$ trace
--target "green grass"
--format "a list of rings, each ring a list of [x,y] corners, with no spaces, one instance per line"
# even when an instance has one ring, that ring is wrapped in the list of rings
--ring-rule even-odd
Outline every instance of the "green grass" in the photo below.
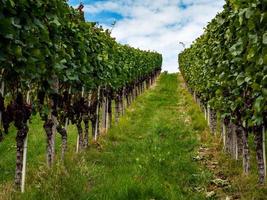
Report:
[[[15,132],[14,128],[1,144],[0,149],[0,199],[32,199],[36,200],[69,199],[98,199],[102,200],[147,199],[177,199],[196,200],[205,199],[203,194],[193,191],[195,187],[206,187],[210,178],[211,174],[202,170],[198,163],[192,161],[195,151],[200,144],[199,134],[206,128],[206,124],[199,109],[193,102],[192,97],[178,84],[177,74],[168,75],[164,74],[159,79],[156,86],[142,95],[129,107],[125,116],[121,118],[118,126],[113,128],[99,140],[98,144],[91,144],[90,149],[75,155],[76,130],[70,126],[68,151],[64,164],[58,160],[52,169],[46,168],[45,152],[46,144],[45,135],[39,118],[33,118],[30,130],[28,162],[27,166],[26,193],[21,194],[12,190],[15,165]],[[60,157],[60,136],[57,140],[57,152]]]

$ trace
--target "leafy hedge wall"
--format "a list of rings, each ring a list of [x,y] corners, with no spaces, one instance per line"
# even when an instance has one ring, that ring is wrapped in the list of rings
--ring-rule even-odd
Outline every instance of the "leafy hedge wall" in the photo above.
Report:
[[[179,63],[180,69],[186,81],[191,89],[196,92],[203,102],[219,112],[223,118],[228,118],[241,124],[245,127],[251,127],[266,124],[267,118],[267,0],[229,0],[224,7],[223,12],[219,13],[209,24],[205,30],[205,33],[194,42],[190,48],[184,50],[179,56]]]
[[[88,89],[93,89],[99,86],[108,86],[117,89],[135,80],[152,72],[153,70],[161,68],[162,59],[161,55],[155,52],[144,51],[117,43],[108,30],[104,30],[100,27],[97,27],[95,23],[85,22],[83,14],[69,6],[66,1],[58,0],[19,0],[15,1],[11,0],[0,1],[0,61],[2,80],[4,80],[6,87],[12,91],[19,88],[23,90],[27,89],[28,85],[43,85],[43,81],[47,81],[46,90],[50,91],[54,76],[56,76],[62,84],[71,85],[73,90],[81,91],[81,85]]]

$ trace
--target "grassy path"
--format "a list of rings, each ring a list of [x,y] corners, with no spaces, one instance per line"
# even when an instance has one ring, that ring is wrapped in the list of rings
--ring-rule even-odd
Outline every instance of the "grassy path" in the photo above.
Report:
[[[125,116],[121,118],[119,126],[112,128],[107,135],[102,137],[98,143],[93,145],[87,150],[78,155],[68,154],[64,166],[60,162],[51,170],[46,169],[44,164],[40,166],[36,165],[30,173],[28,178],[27,192],[23,195],[18,194],[7,191],[6,197],[13,199],[94,199],[120,200],[131,199],[135,200],[140,199],[179,199],[199,200],[205,198],[199,193],[195,192],[194,188],[199,187],[204,187],[207,183],[211,176],[208,172],[201,170],[199,165],[191,159],[200,143],[199,133],[207,127],[198,107],[192,103],[192,99],[182,86],[178,81],[176,73],[171,75],[161,75],[155,87],[141,96],[128,110]]]

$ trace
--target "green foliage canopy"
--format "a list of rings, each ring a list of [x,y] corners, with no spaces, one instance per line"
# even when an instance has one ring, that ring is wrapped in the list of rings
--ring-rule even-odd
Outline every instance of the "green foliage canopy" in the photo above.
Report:
[[[196,92],[203,102],[207,103],[214,109],[220,112],[223,118],[227,117],[242,123],[244,127],[251,127],[258,125],[266,124],[267,110],[267,0],[230,0],[226,2],[223,11],[216,16],[208,25],[205,30],[205,33],[201,36],[192,44],[190,48],[184,50],[179,56],[179,63],[180,69],[184,77],[190,88]]]
[[[47,91],[53,93],[52,87],[55,75],[61,84],[66,88],[71,86],[73,91],[81,91],[82,85],[88,90],[95,89],[99,86],[109,86],[116,90],[138,79],[147,75],[157,69],[161,69],[162,56],[155,52],[144,51],[117,43],[110,35],[109,31],[96,26],[96,23],[85,22],[83,14],[69,6],[66,1],[58,0],[0,0],[0,62],[2,79],[10,91],[27,90],[29,86],[42,87]]]

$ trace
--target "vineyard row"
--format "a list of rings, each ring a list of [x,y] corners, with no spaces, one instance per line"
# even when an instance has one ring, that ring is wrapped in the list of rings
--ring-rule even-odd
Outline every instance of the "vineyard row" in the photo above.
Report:
[[[241,1],[239,0],[227,0],[223,11],[216,16],[208,25],[203,35],[198,38],[191,46],[183,51],[179,56],[179,63],[180,69],[189,89],[203,109],[210,125],[211,131],[214,134],[218,128],[222,135],[225,151],[229,153],[237,160],[242,157],[243,163],[244,173],[248,174],[250,170],[250,151],[248,138],[250,133],[254,137],[259,177],[259,183],[264,184],[266,177],[266,154],[265,141],[267,118],[267,6],[266,1],[258,0]]]
[[[154,83],[161,70],[162,56],[155,52],[141,50],[117,43],[109,30],[104,30],[95,23],[89,23],[84,20],[84,12],[80,9],[75,9],[69,6],[66,1],[58,0],[31,0],[27,1],[19,0],[15,2],[11,1],[0,1],[0,81],[1,85],[0,98],[0,140],[4,142],[5,132],[7,135],[11,122],[17,129],[16,145],[17,149],[15,179],[15,185],[24,191],[26,166],[29,120],[31,116],[39,114],[44,123],[43,127],[47,137],[47,166],[52,166],[55,156],[55,135],[57,131],[62,136],[62,151],[61,156],[63,160],[67,145],[67,126],[71,123],[77,127],[78,134],[77,145],[77,151],[88,146],[89,138],[89,121],[91,124],[93,137],[96,141],[100,133],[100,121],[102,121],[102,129],[106,130],[111,126],[112,116],[112,102],[115,102],[115,121],[118,122],[119,116],[125,109],[125,102],[129,105],[140,94]],[[100,120],[100,109],[102,113],[102,120]]]

